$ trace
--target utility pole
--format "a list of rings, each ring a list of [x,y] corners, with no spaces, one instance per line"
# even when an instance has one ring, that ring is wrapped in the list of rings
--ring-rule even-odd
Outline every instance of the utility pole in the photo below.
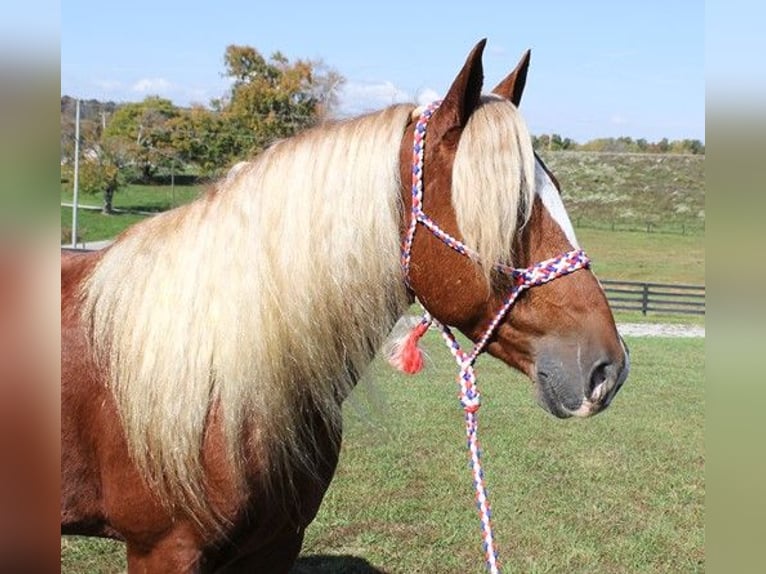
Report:
[[[172,198],[171,207],[175,209],[175,187],[174,183],[175,177],[175,158],[173,155],[171,162],[171,190]]]
[[[72,219],[71,242],[72,248],[76,248],[77,242],[77,225],[78,203],[79,167],[79,153],[80,131],[80,100],[76,99],[75,142],[74,171]]]

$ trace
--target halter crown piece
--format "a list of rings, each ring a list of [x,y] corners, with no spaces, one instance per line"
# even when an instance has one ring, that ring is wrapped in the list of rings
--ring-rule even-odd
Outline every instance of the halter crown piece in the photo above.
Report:
[[[495,264],[495,269],[513,279],[513,285],[482,335],[469,352],[463,350],[449,327],[441,323],[426,312],[418,324],[399,346],[395,345],[389,360],[396,367],[408,373],[418,372],[422,366],[422,358],[416,344],[432,324],[438,330],[458,365],[459,401],[464,411],[466,436],[477,507],[481,521],[482,537],[487,569],[492,573],[499,573],[498,555],[491,523],[491,511],[480,458],[477,415],[480,404],[480,394],[477,386],[474,364],[479,354],[483,352],[489,340],[520,294],[527,289],[589,266],[590,260],[583,250],[575,249],[557,257],[542,261],[528,268],[518,269],[499,263]],[[417,226],[421,224],[449,247],[466,256],[478,261],[478,254],[462,242],[441,229],[422,209],[425,138],[427,123],[441,102],[437,101],[426,107],[419,117],[414,130],[411,219],[402,248],[401,263],[408,288],[412,245]]]

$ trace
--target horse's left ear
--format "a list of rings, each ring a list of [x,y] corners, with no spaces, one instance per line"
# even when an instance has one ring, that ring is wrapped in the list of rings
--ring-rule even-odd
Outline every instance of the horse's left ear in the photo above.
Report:
[[[519,106],[525,85],[526,81],[528,68],[531,54],[531,49],[525,51],[515,69],[491,91],[493,93],[511,101],[515,106]]]
[[[454,80],[442,102],[429,122],[430,137],[435,141],[443,136],[453,128],[463,129],[472,113],[479,103],[483,81],[482,53],[486,43],[486,39],[481,39],[469,54],[463,67]]]

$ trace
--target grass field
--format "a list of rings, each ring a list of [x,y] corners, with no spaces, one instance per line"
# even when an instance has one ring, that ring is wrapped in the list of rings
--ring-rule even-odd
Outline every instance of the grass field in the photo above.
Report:
[[[588,572],[631,573],[704,572],[704,340],[629,338],[633,372],[610,409],[593,419],[560,421],[543,412],[533,401],[529,382],[490,357],[480,358],[477,371],[483,396],[480,432],[500,554],[506,571],[532,573]],[[379,361],[373,366],[371,380],[385,404],[370,411],[369,405],[377,402],[365,383],[347,407],[345,437],[338,471],[317,517],[307,533],[303,553],[293,574],[352,572],[367,573],[462,573],[483,571],[482,553],[454,378],[456,371],[451,357],[433,333],[426,340],[431,360],[423,374],[408,378],[393,372]],[[117,572],[125,567],[119,543],[70,538],[62,540],[62,573]]]
[[[630,339],[634,372],[611,409],[591,421],[559,421],[544,413],[531,399],[528,382],[496,361],[481,359],[478,369],[483,398],[480,426],[500,551],[509,572],[691,572],[704,570],[704,444],[704,407],[703,342],[698,340]],[[445,349],[432,340],[433,366],[424,374],[408,380],[379,367],[375,373],[390,402],[380,427],[362,421],[351,409],[340,471],[305,544],[305,554],[346,554],[363,557],[386,572],[481,572],[482,566],[478,521],[472,501],[472,489],[466,461],[461,415],[454,394],[455,367]]]
[[[204,188],[203,186],[191,186],[131,185],[115,193],[113,206],[117,212],[111,215],[104,215],[97,211],[83,209],[78,211],[78,237],[80,241],[98,241],[112,238],[131,225],[143,219],[150,213],[157,213],[188,202],[198,197]],[[71,243],[72,208],[61,206],[62,245]],[[80,205],[101,206],[101,197],[92,195],[82,195],[77,198]],[[68,188],[61,191],[61,203],[72,203],[72,191]]]
[[[600,277],[607,279],[629,280],[664,283],[683,283],[705,285],[705,255],[704,234],[674,235],[659,233],[647,233],[639,231],[613,231],[589,228],[577,228],[576,232],[578,240],[591,258],[594,271]]]

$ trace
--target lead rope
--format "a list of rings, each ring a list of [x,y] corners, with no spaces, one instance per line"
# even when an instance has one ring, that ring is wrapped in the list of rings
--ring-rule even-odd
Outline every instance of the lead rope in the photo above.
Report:
[[[395,343],[389,355],[389,362],[397,368],[411,374],[418,372],[423,367],[422,355],[416,344],[432,324],[438,330],[458,365],[459,400],[464,412],[466,436],[477,507],[481,524],[483,547],[488,571],[495,574],[500,572],[497,550],[491,520],[491,510],[481,462],[481,451],[478,439],[478,410],[480,406],[480,396],[473,365],[499,324],[523,291],[589,265],[589,257],[581,250],[577,249],[544,261],[525,269],[518,269],[496,263],[495,269],[513,279],[514,284],[499,309],[469,353],[465,352],[448,326],[441,323],[426,312],[421,320],[399,345]],[[410,222],[402,249],[401,262],[406,283],[409,289],[409,272],[411,260],[411,249],[418,223],[422,224],[448,246],[458,252],[478,261],[478,255],[462,242],[442,230],[422,209],[423,171],[426,124],[441,102],[437,101],[426,107],[420,115],[414,130],[412,168],[412,202]]]

